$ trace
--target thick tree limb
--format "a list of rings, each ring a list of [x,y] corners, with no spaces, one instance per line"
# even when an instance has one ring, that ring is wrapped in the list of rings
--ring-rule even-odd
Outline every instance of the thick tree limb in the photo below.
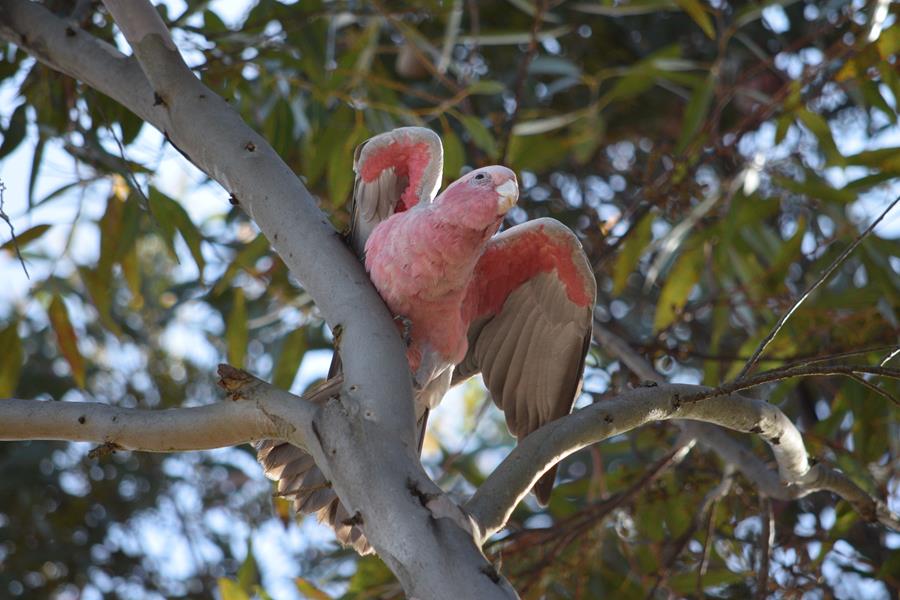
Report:
[[[160,410],[122,408],[94,402],[77,403],[10,399],[0,400],[0,440],[59,440],[92,442],[106,444],[115,449],[166,452],[210,449],[242,444],[268,438],[285,439],[304,446],[317,407],[300,398],[234,369],[230,369],[233,374],[243,374],[246,378],[232,393],[230,400],[210,405]]]

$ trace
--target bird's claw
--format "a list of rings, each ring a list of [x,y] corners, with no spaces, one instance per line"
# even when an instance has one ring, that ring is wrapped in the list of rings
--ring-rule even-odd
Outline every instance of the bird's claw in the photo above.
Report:
[[[411,333],[412,329],[412,322],[409,318],[399,315],[393,318],[401,325],[401,337],[406,347],[410,347],[412,343]]]

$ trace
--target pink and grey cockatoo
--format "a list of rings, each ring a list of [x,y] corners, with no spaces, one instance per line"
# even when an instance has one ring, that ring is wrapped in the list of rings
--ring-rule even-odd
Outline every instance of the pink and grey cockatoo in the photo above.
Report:
[[[485,167],[465,174],[435,198],[442,176],[442,147],[439,137],[427,128],[405,127],[371,138],[356,149],[354,168],[356,174],[349,241],[364,263],[372,281],[403,330],[416,398],[416,411],[422,436],[427,415],[450,387],[480,372],[495,404],[503,411],[510,431],[519,440],[548,422],[568,414],[580,390],[585,358],[589,346],[596,285],[590,265],[575,235],[561,223],[545,217],[516,226],[496,235],[504,216],[519,198],[515,174],[502,166]],[[314,513],[334,528],[339,541],[363,553],[371,551],[363,535],[306,452],[285,442],[262,441],[257,454],[269,477],[278,480],[279,493],[292,497],[299,513]],[[556,472],[555,466],[538,481],[533,490],[541,504],[548,502]],[[334,391],[325,387],[311,393],[313,400],[323,400]]]

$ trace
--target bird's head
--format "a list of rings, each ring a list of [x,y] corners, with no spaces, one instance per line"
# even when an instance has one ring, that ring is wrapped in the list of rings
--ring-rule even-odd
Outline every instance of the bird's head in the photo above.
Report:
[[[506,167],[498,166],[489,166],[469,172],[446,188],[434,201],[434,209],[454,222],[471,229],[482,230],[498,226],[505,214],[516,204],[518,197],[518,187],[515,173]]]

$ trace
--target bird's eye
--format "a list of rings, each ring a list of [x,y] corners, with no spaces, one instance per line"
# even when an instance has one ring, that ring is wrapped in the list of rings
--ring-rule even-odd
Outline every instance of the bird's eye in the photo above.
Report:
[[[479,173],[473,178],[476,180],[482,180],[486,178],[486,175],[483,173]]]

